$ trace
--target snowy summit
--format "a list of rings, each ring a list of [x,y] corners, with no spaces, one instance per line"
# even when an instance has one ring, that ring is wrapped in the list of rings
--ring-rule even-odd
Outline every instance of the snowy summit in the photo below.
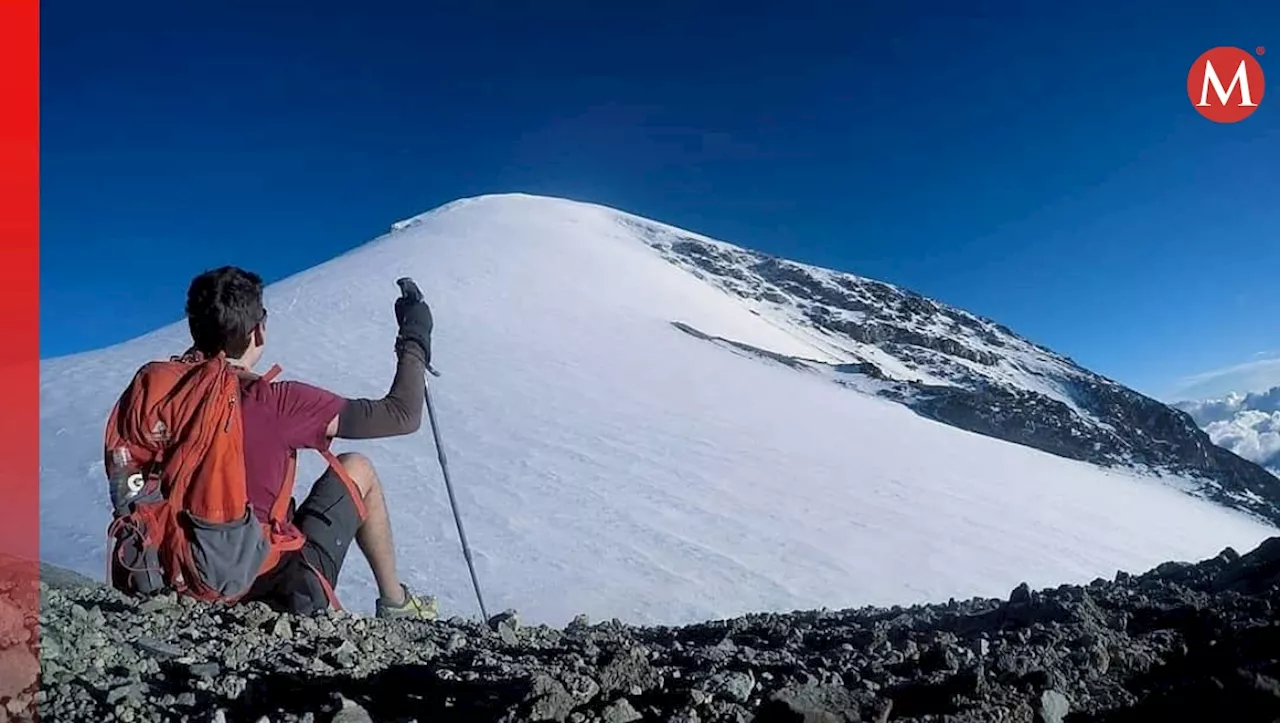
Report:
[[[1275,531],[1275,478],[1210,442],[1187,416],[1094,375],[991,322],[879,282],[774,259],[613,209],[549,198],[506,195],[461,200],[395,225],[387,235],[267,288],[270,325],[264,364],[345,395],[381,397],[393,369],[395,278],[413,276],[435,311],[434,362],[444,376],[430,381],[460,506],[489,608],[516,607],[527,621],[563,624],[578,613],[639,623],[679,623],[763,610],[897,604],[1005,594],[1023,580],[1037,588],[1146,568],[1170,558],[1203,559],[1229,545],[1248,550]],[[109,509],[101,462],[102,426],[112,404],[139,364],[185,350],[187,326],[181,321],[111,348],[44,361],[41,372],[42,554],[46,561],[101,578]],[[417,589],[440,596],[443,615],[474,615],[475,602],[426,422],[419,434],[374,442],[337,442],[334,451],[364,451],[377,466],[387,494],[404,580]],[[352,555],[337,590],[347,606],[368,612],[377,593],[362,557]],[[318,454],[300,456],[298,498],[324,466]]]

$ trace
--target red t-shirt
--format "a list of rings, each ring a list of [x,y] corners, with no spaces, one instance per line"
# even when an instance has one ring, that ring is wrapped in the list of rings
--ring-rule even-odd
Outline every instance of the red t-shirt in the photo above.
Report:
[[[338,414],[345,402],[343,397],[306,383],[290,381],[256,382],[243,387],[241,415],[243,423],[247,492],[250,504],[259,520],[266,523],[271,508],[281,491],[290,454],[299,449],[325,449],[328,445],[326,430],[328,423]]]

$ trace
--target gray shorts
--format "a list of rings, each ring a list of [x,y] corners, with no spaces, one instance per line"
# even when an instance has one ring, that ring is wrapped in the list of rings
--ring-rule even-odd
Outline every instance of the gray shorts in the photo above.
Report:
[[[276,567],[259,577],[243,600],[263,602],[276,609],[296,614],[310,614],[326,608],[330,603],[328,591],[336,588],[343,563],[362,523],[358,509],[346,486],[330,467],[315,483],[309,494],[293,512],[292,521],[307,538],[301,550],[284,553]],[[325,580],[316,579],[321,574]]]

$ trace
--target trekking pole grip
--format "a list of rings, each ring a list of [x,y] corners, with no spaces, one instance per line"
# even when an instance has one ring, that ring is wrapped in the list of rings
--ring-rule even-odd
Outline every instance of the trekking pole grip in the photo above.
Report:
[[[412,301],[422,301],[424,297],[421,291],[414,281],[409,277],[401,277],[396,282],[402,293],[402,297],[406,298]]]
[[[409,277],[400,277],[396,282],[401,291],[402,298],[415,302],[424,301],[424,296],[415,282]],[[441,377],[441,373],[428,363],[427,370],[432,376]]]

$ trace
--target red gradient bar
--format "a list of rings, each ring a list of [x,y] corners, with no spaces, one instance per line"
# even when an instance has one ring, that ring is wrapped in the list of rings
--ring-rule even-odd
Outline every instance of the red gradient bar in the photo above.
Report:
[[[34,695],[38,675],[36,625],[38,610],[39,510],[39,117],[39,0],[0,0],[0,278],[4,340],[0,355],[0,505],[0,661],[0,700],[10,698],[9,713],[21,710],[24,718],[35,712]]]

